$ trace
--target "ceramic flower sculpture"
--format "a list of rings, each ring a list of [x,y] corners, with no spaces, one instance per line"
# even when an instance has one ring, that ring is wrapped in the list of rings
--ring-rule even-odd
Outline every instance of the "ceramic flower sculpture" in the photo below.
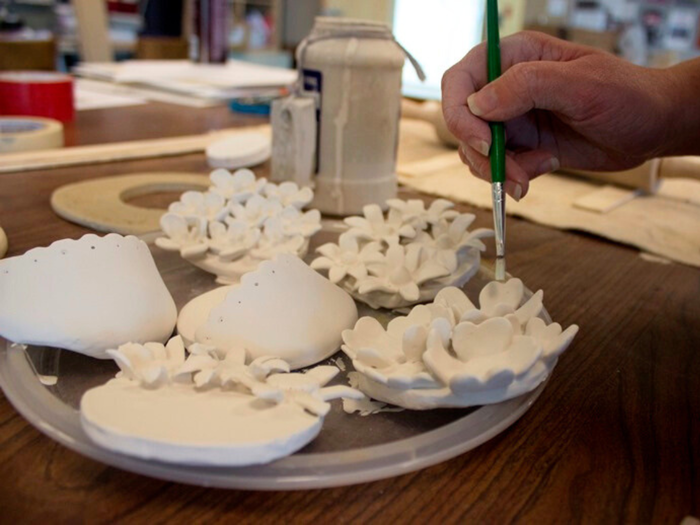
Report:
[[[190,465],[237,466],[266,463],[295,452],[316,437],[330,408],[328,401],[342,398],[363,399],[363,393],[346,386],[324,386],[340,372],[335,366],[320,366],[304,373],[289,373],[289,365],[282,359],[262,356],[246,366],[246,352],[241,348],[221,355],[212,347],[193,343],[187,352],[180,336],[172,338],[166,345],[152,343],[123,345],[109,352],[121,369],[115,378],[103,385],[87,391],[81,400],[81,423],[88,436],[98,444],[113,451],[146,459]]]
[[[264,179],[257,179],[251,170],[241,169],[232,174],[224,169],[217,169],[210,174],[211,185],[207,192],[188,191],[181,196],[180,201],[171,204],[167,213],[162,216],[160,224],[165,236],[157,239],[156,244],[162,249],[179,252],[182,257],[193,264],[217,276],[217,281],[223,284],[235,284],[244,273],[255,270],[260,262],[281,253],[286,253],[303,257],[308,251],[309,239],[321,229],[321,215],[317,210],[301,211],[313,198],[313,192],[308,188],[300,189],[295,183],[285,182],[280,185],[269,183]]]
[[[565,330],[557,323],[548,324],[538,316],[543,308],[543,292],[539,291],[526,300],[523,283],[517,278],[504,282],[491,282],[482,289],[479,298],[479,307],[475,306],[459,288],[449,287],[439,292],[431,304],[415,306],[408,315],[393,319],[385,329],[375,318],[367,317],[360,318],[354,328],[343,332],[343,350],[352,360],[357,373],[353,378],[359,389],[374,399],[411,409],[427,409],[439,407],[462,407],[495,403],[521,395],[534,389],[550,374],[560,354],[568,347],[579,328],[574,324]]]
[[[337,244],[330,243],[317,248],[320,255],[311,265],[314,269],[327,271],[330,280],[343,288],[357,299],[375,308],[398,308],[432,300],[444,286],[462,286],[480,267],[480,252],[486,248],[480,239],[494,234],[490,229],[467,230],[476,216],[452,211],[453,203],[442,199],[435,200],[427,210],[421,200],[404,201],[396,199],[387,201],[389,208],[386,218],[378,205],[364,206],[364,217],[350,217],[344,220],[350,229],[341,235]]]

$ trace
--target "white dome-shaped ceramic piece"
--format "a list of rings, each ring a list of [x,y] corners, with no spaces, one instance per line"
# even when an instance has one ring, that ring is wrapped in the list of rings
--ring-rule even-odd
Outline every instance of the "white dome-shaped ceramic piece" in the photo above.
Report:
[[[357,310],[353,299],[344,291],[313,270],[300,259],[291,255],[279,255],[273,260],[263,262],[256,271],[243,276],[241,283],[230,290],[223,301],[211,310],[206,323],[196,330],[195,338],[197,342],[213,346],[223,351],[233,348],[244,348],[251,360],[264,355],[273,355],[285,360],[295,369],[317,363],[335,353],[340,347],[342,331],[353,326],[357,319]],[[180,317],[180,326],[190,325],[190,321]],[[193,309],[188,312],[194,314]]]
[[[196,297],[187,303],[180,311],[178,315],[177,326],[177,332],[183,339],[187,346],[195,342],[195,336],[197,329],[205,324],[213,308],[222,303],[226,296],[235,286],[221,286]]]
[[[479,299],[480,307],[476,308],[461,290],[453,287],[442,289],[431,304],[417,306],[406,316],[393,319],[385,329],[374,318],[362,317],[353,329],[343,332],[343,349],[352,359],[357,373],[353,377],[360,389],[372,398],[412,409],[425,409],[441,407],[460,407],[496,403],[521,395],[532,390],[545,380],[555,365],[557,358],[570,344],[579,328],[574,324],[565,330],[557,323],[547,324],[538,316],[543,307],[541,290],[525,300],[524,285],[518,278],[505,283],[491,282],[482,289]]]
[[[276,358],[260,358],[246,366],[243,349],[235,349],[221,357],[213,348],[195,344],[187,357],[181,337],[174,337],[166,345],[150,343],[144,345],[128,344],[109,352],[121,369],[116,378],[101,386],[88,390],[81,399],[81,423],[88,436],[102,447],[139,458],[189,465],[240,466],[266,463],[295,452],[316,437],[330,408],[329,400],[340,398],[360,399],[364,397],[360,392],[345,386],[324,387],[339,371],[336,367],[321,366],[304,373],[289,373],[289,364]]]
[[[159,273],[147,245],[136,237],[111,234],[104,237],[88,234],[77,240],[66,239],[55,242],[46,248],[35,248],[20,256],[0,261],[0,335],[14,342],[63,348],[100,358],[107,358],[105,350],[127,342],[165,341],[172,333],[177,317],[176,306]]]

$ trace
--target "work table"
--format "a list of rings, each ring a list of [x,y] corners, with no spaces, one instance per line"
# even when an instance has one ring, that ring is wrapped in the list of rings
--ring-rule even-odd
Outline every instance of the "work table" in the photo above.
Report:
[[[528,522],[679,523],[685,515],[700,516],[700,270],[677,264],[661,264],[640,259],[638,251],[590,236],[547,228],[514,218],[508,218],[509,271],[532,289],[544,289],[546,309],[561,325],[578,324],[581,331],[558,364],[547,387],[531,409],[510,428],[478,448],[436,466],[394,478],[349,487],[297,492],[246,492],[193,487],[139,476],[87,459],[49,439],[24,420],[0,393],[0,522],[17,522],[190,521],[253,523],[286,522],[428,523],[524,521]],[[209,173],[203,154],[0,175],[0,223],[9,238],[9,257],[65,237],[78,237],[90,231],[56,217],[49,206],[50,193],[60,185],[93,177],[159,171]],[[145,106],[81,112],[66,133],[68,145],[92,144],[202,133],[212,129],[265,123],[265,119],[233,115],[225,108],[191,109],[153,103]],[[477,216],[476,227],[491,226],[491,211],[459,206]],[[176,194],[139,197],[137,203],[166,205]],[[269,163],[254,171],[263,176],[269,172]]]

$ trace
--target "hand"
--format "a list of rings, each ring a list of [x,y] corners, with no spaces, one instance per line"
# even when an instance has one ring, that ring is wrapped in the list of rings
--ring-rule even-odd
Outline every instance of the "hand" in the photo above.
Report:
[[[490,163],[488,154],[492,138],[488,121],[505,121],[507,155],[506,164],[506,191],[518,200],[527,193],[530,179],[562,167],[608,171],[631,168],[666,152],[671,138],[673,107],[667,94],[677,87],[675,76],[664,71],[639,67],[602,51],[570,43],[536,32],[523,32],[504,39],[501,43],[503,74],[497,81],[487,85],[486,43],[479,45],[445,73],[442,82],[442,106],[447,127],[461,141],[460,156],[477,177],[490,181]]]

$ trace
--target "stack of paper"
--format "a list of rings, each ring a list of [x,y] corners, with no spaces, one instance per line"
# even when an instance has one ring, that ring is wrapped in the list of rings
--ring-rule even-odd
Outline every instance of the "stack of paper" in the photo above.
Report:
[[[114,63],[82,63],[73,70],[77,75],[94,79],[136,86],[140,86],[212,100],[226,100],[248,96],[262,96],[278,94],[281,90],[290,86],[296,81],[297,75],[295,70],[266,66],[233,60],[221,65],[209,64],[198,64],[187,61],[165,61],[136,60]]]

